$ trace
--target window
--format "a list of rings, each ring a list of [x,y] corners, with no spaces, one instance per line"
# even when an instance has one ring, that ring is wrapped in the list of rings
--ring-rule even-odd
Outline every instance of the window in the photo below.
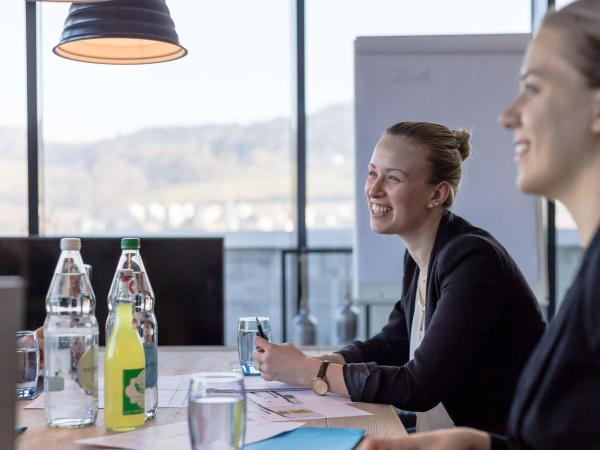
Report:
[[[555,4],[556,8],[556,9],[560,9],[566,6],[574,1],[575,0],[556,0]]]
[[[459,34],[526,33],[531,32],[531,2],[527,0],[484,2],[473,0],[448,1],[444,0],[411,1],[407,0],[376,0],[367,2],[358,0],[306,0],[306,67],[307,129],[307,222],[309,246],[351,246],[354,216],[354,41],[357,36]],[[373,307],[373,330],[378,330],[389,314],[389,307]],[[320,307],[311,309],[320,322],[331,324],[331,309]],[[340,300],[339,294],[330,299],[333,303]]]
[[[218,2],[191,2],[187,0],[169,0],[168,4],[181,42],[190,52],[184,59],[168,63],[133,66],[87,64],[59,58],[51,50],[58,42],[68,7],[57,4],[43,4],[43,55],[45,211],[41,227],[46,234],[156,233],[293,231],[292,164],[290,148],[289,120],[291,107],[289,6],[287,2],[268,0],[257,3],[234,0]]]
[[[352,239],[354,190],[353,177],[354,125],[353,121],[354,81],[354,41],[357,36],[386,35],[529,33],[531,29],[531,2],[527,0],[514,0],[499,2],[483,2],[476,0],[464,0],[449,2],[442,0],[415,1],[379,0],[367,2],[356,0],[307,0],[306,4],[307,132],[307,227],[312,231],[309,235],[310,246],[327,243],[351,245]]]
[[[291,72],[291,3],[276,0],[203,2],[167,0],[182,43],[191,53],[180,61],[144,66],[107,66],[74,62],[53,55],[51,49],[57,44],[69,7],[63,4],[42,3],[43,130],[44,150],[43,171],[44,213],[39,227],[45,235],[151,234],[225,234],[229,245],[226,272],[226,337],[230,344],[237,315],[266,312],[275,317],[281,286],[276,283],[281,279],[279,247],[292,245],[294,164],[290,150]],[[530,32],[530,2],[526,0],[495,2],[429,0],[420,2],[380,0],[374,2],[333,0],[306,0],[308,144],[308,198],[307,219],[310,245],[351,246],[353,218],[353,40],[357,35]],[[311,267],[338,267],[324,286],[311,285],[311,296],[334,300],[342,298],[347,276],[339,272],[343,256],[316,263]],[[330,323],[329,316],[319,318],[322,323]]]
[[[564,205],[560,202],[556,202],[557,254],[556,256],[557,260],[557,293],[556,297],[557,305],[557,311],[563,299],[568,288],[571,284],[581,263],[584,252],[579,239],[574,221]],[[555,5],[557,10],[562,8],[573,2],[573,0],[557,0]]]
[[[20,1],[2,2],[0,9],[0,40],[5,43],[2,47],[3,54],[2,81],[0,88],[0,97],[2,104],[0,112],[0,235],[26,235],[28,230],[27,205],[27,153],[26,108],[27,104],[26,91],[25,3]]]
[[[556,200],[556,234],[557,238],[556,261],[556,274],[557,278],[556,293],[557,310],[561,303],[568,288],[571,284],[581,263],[584,252],[577,232],[575,223],[572,217],[564,205]]]
[[[97,65],[65,60],[54,55],[51,50],[59,41],[68,6],[43,3],[43,54],[45,213],[40,225],[44,234],[193,234],[211,233],[226,236],[225,336],[227,345],[234,344],[237,317],[250,314],[279,314],[279,254],[276,246],[290,246],[294,238],[293,166],[290,130],[291,90],[290,4],[279,0],[199,2],[184,0],[167,0],[181,43],[190,53],[182,59],[168,63],[134,66]],[[254,247],[240,251],[232,247]]]

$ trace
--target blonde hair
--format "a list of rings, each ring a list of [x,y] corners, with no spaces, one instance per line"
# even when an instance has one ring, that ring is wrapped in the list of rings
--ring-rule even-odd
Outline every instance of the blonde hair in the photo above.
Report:
[[[542,27],[555,27],[562,31],[569,42],[569,51],[563,55],[585,78],[589,88],[600,88],[600,3],[596,0],[578,0],[557,11],[548,12],[542,23]]]
[[[436,184],[443,182],[449,183],[451,187],[450,194],[442,206],[448,208],[452,207],[462,176],[462,161],[469,157],[471,150],[469,132],[464,129],[451,130],[445,126],[439,124],[426,122],[400,122],[386,129],[386,133],[393,136],[405,137],[418,146],[422,146],[426,151],[426,157],[430,167],[429,183]]]

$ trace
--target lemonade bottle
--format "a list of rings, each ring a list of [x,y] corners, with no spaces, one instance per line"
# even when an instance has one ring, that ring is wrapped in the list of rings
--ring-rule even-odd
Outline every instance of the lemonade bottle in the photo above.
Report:
[[[138,331],[143,343],[146,364],[145,371],[146,378],[145,391],[145,397],[146,421],[156,416],[158,405],[158,379],[157,362],[158,326],[156,316],[154,312],[155,296],[140,253],[140,238],[122,238],[121,243],[122,253],[118,263],[108,296],[109,317],[106,324],[106,337],[111,334],[113,315],[109,313],[113,310],[115,300],[119,293],[119,277],[123,269],[131,269],[136,283],[136,293],[134,294],[135,306],[133,317],[133,322]]]
[[[136,289],[136,282],[131,269],[122,269],[119,278],[119,291],[111,312],[113,323],[110,334],[107,339],[104,368],[105,376],[105,427],[111,431],[130,431],[144,426],[145,420],[145,359],[143,346],[139,335],[132,325]]]

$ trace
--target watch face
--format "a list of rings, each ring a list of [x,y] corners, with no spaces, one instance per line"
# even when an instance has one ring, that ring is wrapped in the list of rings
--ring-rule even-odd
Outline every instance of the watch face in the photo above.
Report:
[[[323,379],[319,378],[316,378],[312,381],[311,386],[314,392],[319,395],[325,395],[328,391],[328,386],[327,382]]]

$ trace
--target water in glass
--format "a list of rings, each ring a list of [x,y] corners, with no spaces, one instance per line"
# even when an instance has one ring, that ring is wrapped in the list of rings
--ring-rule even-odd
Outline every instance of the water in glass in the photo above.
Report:
[[[39,352],[39,344],[34,331],[19,331],[17,334],[17,343],[16,347],[17,357],[17,376],[16,393],[18,398],[23,399],[31,399],[36,395],[36,391],[39,368],[40,353]]]
[[[191,442],[193,450],[238,450],[243,448],[246,419],[245,396],[243,386],[243,375],[234,373],[205,373],[194,377],[191,382],[190,389],[188,411],[188,419]]]
[[[252,353],[257,349],[253,339],[258,335],[256,317],[243,317],[239,319],[238,326],[238,335],[237,337],[238,353],[240,364],[242,371],[245,375],[259,375],[260,373],[254,366],[254,362],[252,358]],[[260,323],[264,333],[271,341],[271,332],[270,321],[268,317],[257,317]]]

